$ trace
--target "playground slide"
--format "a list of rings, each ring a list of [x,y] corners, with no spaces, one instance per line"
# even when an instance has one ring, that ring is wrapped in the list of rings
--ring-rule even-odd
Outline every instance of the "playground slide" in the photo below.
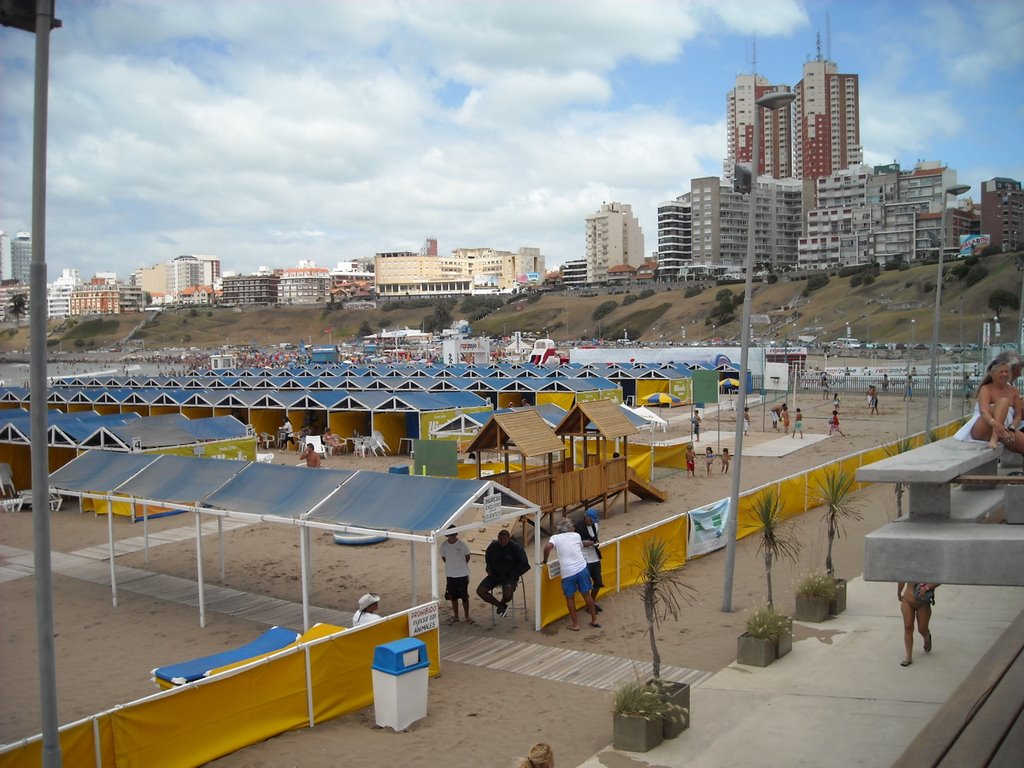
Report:
[[[645,500],[654,500],[659,502],[663,502],[667,500],[668,496],[667,492],[659,488],[643,478],[635,472],[632,468],[628,468],[627,473],[628,491]]]
[[[265,632],[255,640],[238,648],[180,663],[157,668],[152,671],[153,679],[163,690],[202,678],[209,670],[224,666],[240,660],[245,660],[281,649],[295,642],[299,637],[299,633],[289,629],[275,626]]]

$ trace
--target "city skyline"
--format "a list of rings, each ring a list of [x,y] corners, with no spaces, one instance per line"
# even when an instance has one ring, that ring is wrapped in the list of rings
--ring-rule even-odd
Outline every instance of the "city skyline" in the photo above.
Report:
[[[639,219],[649,253],[657,249],[657,205],[688,191],[691,178],[720,175],[726,152],[726,96],[739,73],[750,72],[755,32],[757,73],[774,83],[796,84],[804,62],[820,54],[860,79],[862,140],[867,164],[937,160],[953,168],[978,202],[980,182],[995,176],[1024,177],[1012,127],[1024,117],[1023,6],[1010,2],[732,2],[634,3],[627,12],[614,3],[310,3],[306,18],[281,12],[272,3],[216,4],[57,0],[57,15],[65,25],[51,36],[47,262],[50,281],[64,268],[115,272],[124,280],[136,269],[189,253],[216,254],[227,272],[293,266],[303,258],[324,266],[385,251],[418,250],[426,237],[437,237],[442,254],[457,248],[540,248],[550,268],[583,256],[585,219],[610,201],[628,204]],[[0,173],[0,230],[30,231],[33,36],[5,28],[0,33]]]

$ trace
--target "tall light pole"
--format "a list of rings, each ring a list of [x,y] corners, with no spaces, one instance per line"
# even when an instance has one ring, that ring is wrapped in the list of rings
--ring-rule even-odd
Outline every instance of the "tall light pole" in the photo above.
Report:
[[[50,31],[62,25],[55,17],[55,0],[0,0],[0,24],[35,34],[32,200],[32,257],[30,269],[30,390],[31,464],[35,598],[42,743],[42,764],[48,768],[58,768],[62,765],[57,704],[53,611],[51,547],[48,498],[49,494],[46,387],[46,317],[47,313],[45,245],[46,236],[46,172]]]
[[[911,373],[911,363],[915,341],[915,329],[916,319],[911,319],[911,343],[908,349],[906,387],[904,397],[906,404],[906,436],[910,437],[910,407],[912,399],[913,387],[913,379]]]
[[[944,189],[941,199],[941,219],[939,243],[938,266],[933,323],[933,330],[929,376],[929,384],[925,430],[926,436],[930,434],[933,424],[933,405],[937,409],[936,396],[936,380],[937,380],[939,333],[941,317],[940,312],[943,276],[943,258],[946,241],[947,202],[946,197],[950,195],[955,198],[969,190],[971,186],[965,185],[955,185]],[[937,411],[934,419],[937,421]]]
[[[734,464],[727,524],[727,551],[723,592],[722,612],[731,612],[737,529],[738,505],[740,486],[744,422],[743,417],[747,392],[748,366],[750,336],[752,282],[755,260],[755,233],[756,201],[761,135],[761,109],[775,110],[789,107],[795,98],[795,92],[771,92],[756,100],[754,107],[751,176],[751,187],[749,193],[749,204],[744,298],[741,325],[741,355],[738,394],[736,406],[736,425],[734,443]]]

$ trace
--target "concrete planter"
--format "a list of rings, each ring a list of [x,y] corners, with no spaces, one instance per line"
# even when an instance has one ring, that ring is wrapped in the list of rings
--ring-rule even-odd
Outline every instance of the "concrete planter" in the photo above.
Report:
[[[836,594],[834,598],[829,601],[828,612],[830,616],[835,616],[840,614],[846,609],[847,597],[847,580],[836,578],[834,580],[836,587]]]
[[[792,620],[790,620],[789,623],[788,631],[781,633],[777,640],[777,658],[781,658],[791,652],[793,643]]]
[[[797,594],[796,599],[796,604],[795,619],[801,621],[816,623],[824,622],[829,615],[829,599],[821,597],[810,597]]]
[[[772,663],[777,657],[777,639],[757,639],[748,633],[743,633],[738,637],[737,646],[737,659],[738,663],[750,666],[765,667]]]
[[[618,750],[637,752],[646,752],[662,743],[663,739],[663,722],[661,718],[657,718],[649,720],[618,714],[613,714],[613,747]]]
[[[673,706],[674,710],[670,716],[664,718],[662,728],[664,739],[672,739],[677,737],[689,727],[690,717],[690,684],[661,680],[651,682],[658,687],[661,698]]]

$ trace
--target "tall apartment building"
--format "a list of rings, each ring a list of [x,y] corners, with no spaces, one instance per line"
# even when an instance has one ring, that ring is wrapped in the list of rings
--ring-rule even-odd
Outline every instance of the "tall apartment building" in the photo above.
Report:
[[[734,88],[727,95],[727,157],[724,164],[724,178],[731,181],[734,177],[734,167],[736,163],[750,165],[752,161],[755,102],[766,94],[778,91],[789,92],[788,86],[770,84],[766,78],[758,75],[744,74],[736,77]],[[759,161],[757,175],[767,175],[777,178],[785,178],[793,175],[792,118],[788,109],[762,110]]]
[[[747,225],[750,206],[748,196],[737,192],[716,177],[692,179],[690,197],[692,229],[692,251],[691,270],[695,276],[742,275],[745,268],[747,247]],[[755,265],[758,270],[775,271],[791,269],[797,264],[797,243],[801,232],[803,185],[798,179],[774,179],[764,175],[756,180],[752,193],[757,195],[755,206]]]
[[[1004,252],[1024,249],[1024,193],[1021,182],[1007,178],[997,177],[981,183],[981,234],[989,234],[990,244],[998,247]]]
[[[31,234],[26,232],[18,232],[14,238],[7,239],[0,257],[0,277],[4,280],[12,280],[27,286],[30,282],[30,276],[32,256],[32,241]]]
[[[692,216],[690,195],[686,194],[658,205],[657,230],[658,247],[656,253],[659,278],[684,279],[690,275],[693,258],[692,227]]]
[[[804,179],[816,179],[864,162],[860,137],[859,114],[859,76],[852,74],[839,74],[837,64],[820,57],[803,65],[803,77],[795,88],[795,176]]]
[[[585,258],[587,262],[587,282],[591,284],[606,282],[609,268],[623,263],[638,268],[644,261],[644,237],[637,217],[633,215],[630,205],[613,202],[603,204],[597,212],[586,217],[585,226]]]
[[[11,272],[11,241],[10,237],[6,231],[0,229],[0,282],[11,279],[9,276]]]

